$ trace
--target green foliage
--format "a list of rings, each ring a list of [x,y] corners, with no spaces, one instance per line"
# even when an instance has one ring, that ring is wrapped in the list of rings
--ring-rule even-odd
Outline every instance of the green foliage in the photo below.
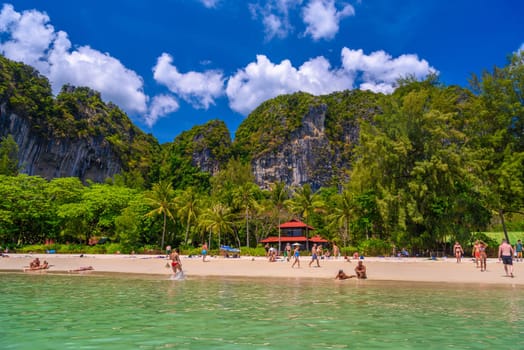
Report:
[[[160,146],[153,136],[142,133],[117,106],[103,102],[99,93],[84,87],[65,86],[54,99],[48,81],[32,68],[0,57],[0,104],[27,119],[34,132],[47,139],[102,139],[122,162],[123,172],[103,184],[85,185],[75,178],[49,180],[23,175],[15,176],[16,143],[5,134],[0,145],[0,214],[0,243],[12,245],[38,244],[50,238],[60,242],[86,243],[90,237],[108,236],[116,243],[88,249],[104,251],[159,250],[166,243],[193,251],[205,240],[216,246],[225,241],[238,247],[277,233],[278,223],[295,215],[314,227],[317,233],[367,255],[387,255],[393,245],[419,249],[440,248],[451,240],[471,241],[473,232],[484,231],[498,217],[495,228],[504,230],[521,228],[524,202],[524,53],[511,55],[506,66],[472,78],[473,92],[459,87],[442,85],[434,75],[421,82],[411,78],[403,79],[393,94],[385,95],[364,91],[342,91],[323,96],[314,96],[301,92],[277,97],[261,104],[238,128],[233,144],[224,122],[215,120],[182,133],[173,142]],[[330,145],[321,156],[330,160],[332,178],[317,192],[308,184],[297,186],[292,194],[283,183],[271,185],[271,191],[262,191],[256,186],[251,167],[254,158],[277,150],[294,135],[311,112],[325,117],[325,132]],[[245,253],[257,256],[256,248],[245,247]],[[324,171],[323,163],[314,171]]]
[[[0,175],[15,176],[18,174],[19,163],[18,158],[18,153],[19,151],[18,146],[14,139],[12,135],[7,136],[2,138],[0,142]]]
[[[390,256],[393,251],[393,245],[385,241],[380,239],[372,238],[373,239],[366,240],[360,243],[358,247],[358,252],[366,256]]]

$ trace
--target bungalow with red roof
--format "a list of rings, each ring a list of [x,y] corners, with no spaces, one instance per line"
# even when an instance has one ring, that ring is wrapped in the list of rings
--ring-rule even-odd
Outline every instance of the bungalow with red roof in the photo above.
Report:
[[[278,246],[278,251],[281,252],[281,243],[298,243],[301,245],[301,249],[309,250],[309,243],[324,244],[329,242],[323,238],[318,235],[312,236],[314,237],[309,237],[309,231],[314,231],[314,228],[306,224],[301,221],[296,219],[292,219],[292,220],[284,223],[279,226],[280,232],[280,237],[276,236],[271,236],[261,240],[260,243],[277,244]]]

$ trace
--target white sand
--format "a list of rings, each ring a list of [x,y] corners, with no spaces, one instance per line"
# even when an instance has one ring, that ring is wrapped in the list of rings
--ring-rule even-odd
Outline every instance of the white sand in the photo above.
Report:
[[[505,277],[503,265],[496,259],[489,259],[487,271],[481,272],[468,257],[458,264],[454,259],[442,259],[435,261],[424,258],[365,258],[364,263],[367,267],[369,280],[428,282],[489,284],[524,285],[524,262],[514,262],[514,278]],[[310,257],[301,257],[301,268],[291,268],[291,263],[284,260],[275,262],[259,257],[224,258],[220,257],[208,257],[208,262],[203,262],[201,258],[182,256],[183,269],[186,276],[267,277],[333,279],[339,269],[343,269],[348,274],[352,274],[357,261],[348,262],[343,259],[320,260],[321,267],[308,267]],[[83,266],[92,266],[94,270],[86,273],[108,272],[159,275],[167,275],[172,274],[171,268],[165,265],[170,261],[160,256],[136,255],[84,255],[86,256],[63,254],[9,254],[8,258],[0,258],[0,271],[23,271],[36,256],[42,261],[46,259],[51,266],[47,271],[31,271],[25,273],[41,273],[58,272],[65,273]]]

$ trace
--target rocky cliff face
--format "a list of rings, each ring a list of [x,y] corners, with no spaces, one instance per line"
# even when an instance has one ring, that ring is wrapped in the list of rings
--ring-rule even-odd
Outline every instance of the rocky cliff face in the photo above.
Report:
[[[260,155],[251,161],[256,182],[265,187],[277,181],[281,181],[291,186],[296,186],[308,183],[314,188],[318,188],[329,181],[333,174],[334,151],[325,133],[326,104],[319,107],[311,108],[302,121],[302,126],[292,132],[288,140],[273,150]]]
[[[291,133],[288,139],[283,142],[275,149],[256,156],[252,159],[252,166],[256,182],[263,187],[267,187],[273,182],[281,181],[290,186],[299,186],[309,183],[314,190],[332,183],[333,178],[339,178],[345,176],[344,171],[350,168],[348,149],[358,141],[358,125],[354,123],[347,123],[338,133],[341,138],[340,142],[330,139],[326,130],[326,126],[328,114],[328,108],[325,104],[317,107],[313,107],[305,114],[299,127]]]
[[[121,171],[121,164],[108,143],[103,137],[88,137],[83,139],[59,138],[48,138],[34,131],[34,126],[25,118],[21,117],[7,109],[5,103],[0,106],[0,136],[4,137],[11,133],[19,147],[19,164],[21,168],[21,172],[30,175],[38,175],[48,179],[59,177],[77,177],[84,181],[88,179],[97,182],[102,182],[107,178],[113,176]]]

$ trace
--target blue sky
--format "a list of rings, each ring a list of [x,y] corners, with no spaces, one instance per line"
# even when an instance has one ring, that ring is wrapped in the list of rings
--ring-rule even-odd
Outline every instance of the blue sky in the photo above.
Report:
[[[181,132],[212,119],[224,120],[232,134],[249,113],[263,101],[281,94],[304,91],[319,95],[347,89],[366,89],[386,93],[393,92],[397,78],[408,75],[423,79],[429,72],[438,72],[443,83],[467,86],[471,74],[505,64],[508,55],[524,47],[524,2],[517,0],[490,1],[484,0],[397,0],[269,0],[187,0],[139,1],[128,0],[52,1],[18,0],[0,3],[0,53],[9,58],[33,66],[50,79],[55,94],[66,83],[78,86],[88,86],[100,92],[106,102],[112,101],[122,108],[141,129],[156,136],[161,143],[172,141]]]

